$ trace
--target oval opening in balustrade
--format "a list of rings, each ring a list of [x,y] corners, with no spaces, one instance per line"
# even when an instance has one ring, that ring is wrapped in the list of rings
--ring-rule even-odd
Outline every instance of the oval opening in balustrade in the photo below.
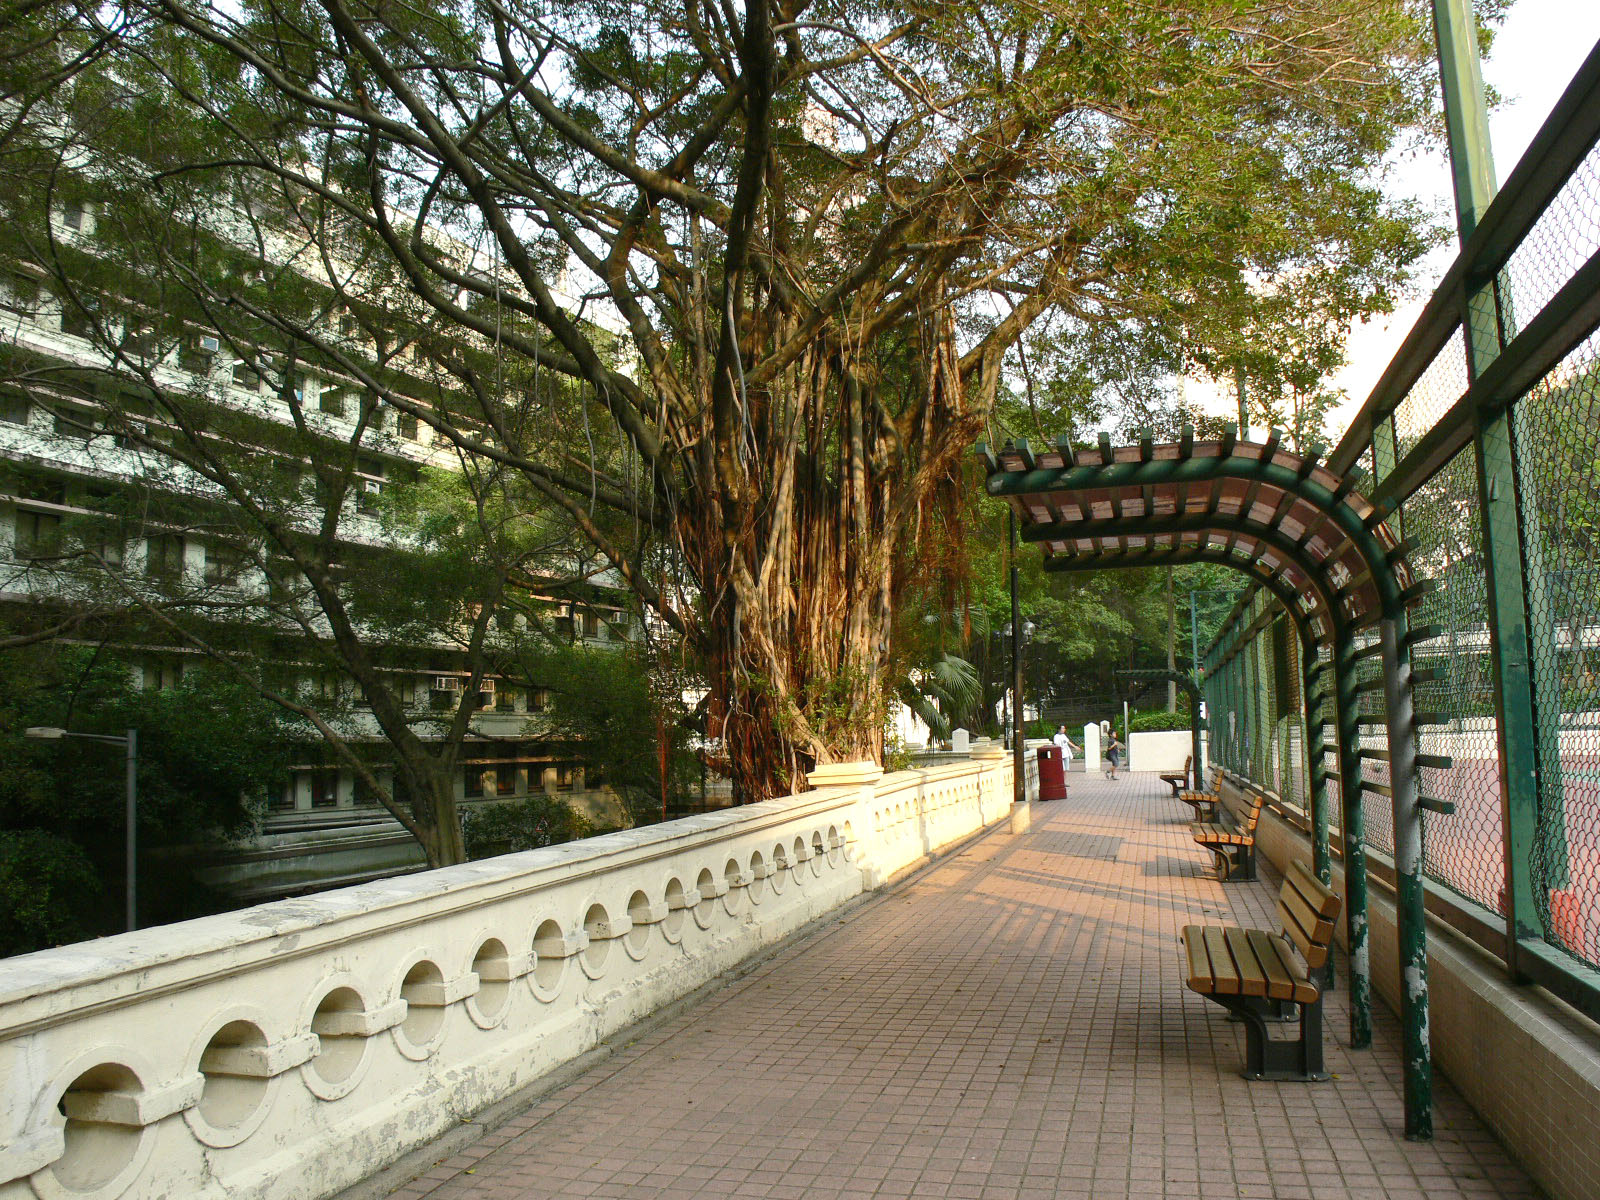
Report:
[[[585,915],[584,928],[590,939],[589,945],[583,952],[585,964],[591,972],[597,975],[603,971],[610,952],[610,920],[606,910],[600,903],[592,904]]]
[[[696,885],[701,897],[696,907],[696,919],[703,925],[710,921],[715,901],[715,881],[709,869],[702,869],[697,877]]]
[[[826,856],[826,849],[821,832],[817,831],[812,834],[812,869],[814,873],[820,875]]]
[[[734,859],[730,858],[725,863],[723,873],[726,890],[724,901],[726,906],[730,911],[736,909],[741,900],[741,886],[742,878],[739,863]]]
[[[536,959],[533,973],[535,982],[540,989],[550,992],[559,986],[565,970],[565,942],[560,925],[554,919],[547,919],[538,926],[533,943]]]
[[[625,939],[629,952],[635,955],[641,954],[647,943],[651,926],[651,907],[647,894],[641,890],[636,890],[628,901],[628,912],[632,925]]]
[[[57,1107],[65,1117],[65,1153],[51,1166],[54,1177],[65,1189],[90,1193],[108,1184],[134,1160],[144,1131],[141,1127],[117,1121],[119,1114],[107,1103],[126,1096],[131,1101],[143,1088],[134,1071],[120,1064],[107,1062],[82,1073],[67,1087]]]
[[[758,901],[763,897],[765,886],[765,859],[758,850],[752,853],[749,865],[749,879],[748,890],[752,902]]]
[[[837,866],[842,862],[844,840],[841,836],[837,826],[830,826],[827,831],[828,857],[830,865]]]
[[[804,869],[807,852],[804,839],[797,836],[793,843],[793,878],[798,882],[804,879]]]
[[[773,847],[773,873],[771,879],[772,886],[775,893],[781,892],[785,883],[789,866],[789,856],[783,845],[779,843]]]
[[[426,1047],[440,1031],[445,1017],[445,1008],[439,998],[443,990],[444,978],[440,968],[430,961],[422,959],[409,969],[402,983],[400,994],[408,1003],[407,1014],[400,1027],[403,1034],[417,1048]]]
[[[490,938],[483,942],[475,955],[471,970],[479,976],[479,990],[469,1000],[484,1021],[495,1022],[503,1012],[510,993],[509,968],[509,954],[504,944],[498,939]]]
[[[674,877],[669,880],[664,891],[664,897],[668,910],[663,926],[665,934],[670,938],[676,938],[680,935],[684,922],[684,910],[686,906],[686,897],[684,888],[680,880]]]
[[[364,1001],[353,988],[337,987],[327,993],[319,1003],[312,1017],[310,1029],[319,1038],[319,1051],[310,1061],[310,1067],[320,1079],[331,1085],[342,1084],[351,1077],[361,1064],[369,1041],[368,1037],[350,1030],[350,1026],[365,1009]]]
[[[267,1041],[265,1034],[252,1022],[237,1019],[222,1026],[211,1038],[201,1056],[199,1067],[206,1081],[197,1108],[199,1116],[214,1129],[227,1130],[246,1121],[264,1100],[269,1082],[262,1060]]]

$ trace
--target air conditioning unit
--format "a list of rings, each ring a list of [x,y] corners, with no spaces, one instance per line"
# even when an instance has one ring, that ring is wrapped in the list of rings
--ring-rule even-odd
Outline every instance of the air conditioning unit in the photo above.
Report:
[[[200,335],[196,341],[196,347],[200,352],[208,354],[217,354],[221,348],[220,337],[213,335]]]
[[[485,678],[480,681],[479,687],[479,691],[484,694],[493,695],[497,689],[494,678]]]
[[[440,691],[459,691],[461,687],[461,681],[458,676],[448,675],[443,675],[434,677],[433,690]]]

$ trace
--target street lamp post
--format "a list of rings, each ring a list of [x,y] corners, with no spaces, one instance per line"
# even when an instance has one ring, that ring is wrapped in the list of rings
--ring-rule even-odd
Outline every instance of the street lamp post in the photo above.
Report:
[[[137,930],[137,729],[128,728],[124,736],[95,734],[75,732],[56,727],[30,727],[25,730],[25,737],[38,740],[55,740],[75,738],[125,746],[125,885],[126,929],[132,931]]]

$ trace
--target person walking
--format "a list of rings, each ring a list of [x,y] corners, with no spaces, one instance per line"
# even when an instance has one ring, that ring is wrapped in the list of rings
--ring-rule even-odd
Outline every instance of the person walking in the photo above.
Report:
[[[1074,752],[1081,752],[1081,748],[1071,741],[1066,725],[1062,724],[1052,739],[1055,745],[1061,748],[1064,762],[1064,771],[1071,771]]]
[[[1106,778],[1116,781],[1119,762],[1119,757],[1123,747],[1113,730],[1107,734],[1109,739],[1106,751],[1106,758],[1110,768],[1105,773]]]

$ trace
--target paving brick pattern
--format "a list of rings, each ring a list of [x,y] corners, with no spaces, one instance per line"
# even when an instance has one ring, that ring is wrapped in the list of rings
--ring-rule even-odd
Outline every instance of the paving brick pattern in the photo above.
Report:
[[[1113,781],[1074,775],[1069,800],[1036,806],[1029,834],[991,833],[910,882],[810,934],[693,1010],[659,1027],[392,1195],[407,1200],[738,1197],[806,1200],[1253,1197],[1287,1200],[1382,1197],[1532,1197],[1540,1194],[1451,1088],[1436,1080],[1436,1141],[1419,1145],[1403,1140],[1397,1025],[1381,1010],[1372,1051],[1348,1051],[1343,990],[1330,997],[1326,1021],[1330,1084],[1248,1083],[1240,1077],[1243,1033],[1221,1010],[1182,987],[1177,931],[1194,920],[1271,926],[1278,880],[1221,885],[1187,832],[1186,813],[1152,774]]]

